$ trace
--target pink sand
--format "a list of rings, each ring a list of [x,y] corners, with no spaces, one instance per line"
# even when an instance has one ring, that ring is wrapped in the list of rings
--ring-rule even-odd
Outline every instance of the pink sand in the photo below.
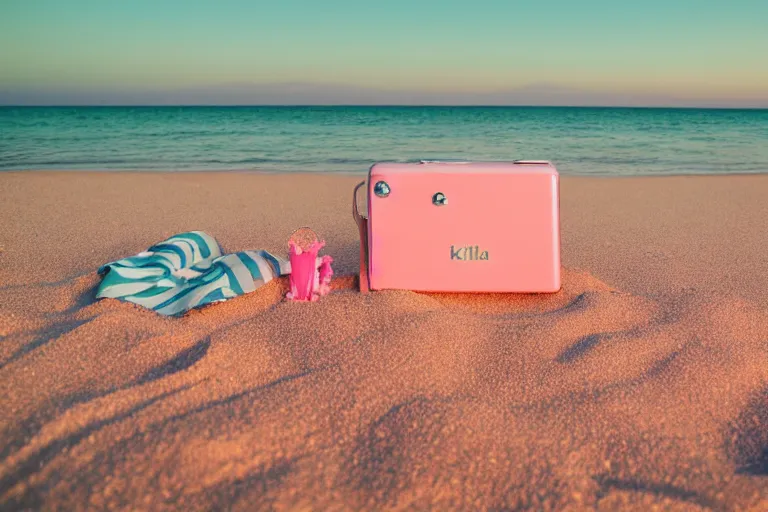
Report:
[[[5,173],[0,173],[0,463],[0,509],[247,510],[517,509],[768,510],[768,176],[637,178],[561,178],[563,290],[551,296],[478,296],[356,291],[359,233],[349,214],[351,191],[359,177],[262,175],[246,173]],[[284,301],[288,280],[282,277],[253,293],[172,320],[115,300],[93,301],[99,264],[138,252],[174,233],[200,228],[216,237],[227,251],[262,248],[280,254],[290,233],[307,224],[323,236],[335,270],[331,293],[311,305]],[[290,201],[299,189],[307,201]]]

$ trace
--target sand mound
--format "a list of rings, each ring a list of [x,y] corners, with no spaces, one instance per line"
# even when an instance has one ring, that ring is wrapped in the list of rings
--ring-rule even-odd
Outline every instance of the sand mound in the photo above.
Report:
[[[693,510],[754,505],[766,497],[768,315],[746,301],[689,293],[650,299],[619,291],[584,273],[566,270],[562,292],[543,296],[421,294],[402,291],[357,294],[352,277],[336,280],[334,293],[313,304],[283,302],[286,281],[278,280],[255,293],[175,319],[163,318],[130,304],[109,300],[72,307],[89,294],[82,286],[91,276],[57,286],[48,315],[4,316],[3,353],[0,368],[1,437],[0,504],[4,508],[222,508],[403,509],[554,509],[570,505],[602,508],[665,506]]]

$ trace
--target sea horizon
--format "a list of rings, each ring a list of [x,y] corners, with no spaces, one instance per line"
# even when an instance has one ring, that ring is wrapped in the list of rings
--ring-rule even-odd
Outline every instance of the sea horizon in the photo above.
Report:
[[[501,105],[496,104],[377,104],[300,103],[272,104],[268,103],[220,104],[191,103],[145,104],[118,103],[112,104],[8,104],[0,103],[0,108],[6,109],[45,108],[223,108],[340,108],[384,108],[441,109],[445,108],[472,109],[480,108],[485,109],[603,109],[649,110],[723,110],[768,111],[768,107],[732,106],[652,105],[564,105],[518,104]]]
[[[123,171],[221,171],[365,173],[377,161],[412,161],[422,159],[506,160],[523,159],[551,160],[562,174],[616,176],[768,173],[768,109],[744,107],[525,105],[233,105],[0,105],[0,171],[64,170]]]

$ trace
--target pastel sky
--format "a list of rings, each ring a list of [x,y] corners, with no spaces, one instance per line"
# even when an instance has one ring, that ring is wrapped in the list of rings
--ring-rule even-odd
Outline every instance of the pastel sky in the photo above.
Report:
[[[209,103],[372,103],[651,104],[768,106],[768,0],[630,0],[545,0],[522,2],[511,0],[204,0],[0,0],[0,103]]]

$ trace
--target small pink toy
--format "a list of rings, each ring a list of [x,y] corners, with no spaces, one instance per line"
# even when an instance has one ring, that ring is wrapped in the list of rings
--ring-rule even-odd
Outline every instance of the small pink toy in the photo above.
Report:
[[[289,280],[291,291],[286,295],[287,299],[297,301],[316,301],[319,297],[330,293],[330,283],[333,272],[331,266],[333,259],[328,255],[318,258],[318,252],[325,245],[325,241],[318,241],[316,234],[310,228],[301,228],[291,235],[289,242],[289,257],[291,268]]]

